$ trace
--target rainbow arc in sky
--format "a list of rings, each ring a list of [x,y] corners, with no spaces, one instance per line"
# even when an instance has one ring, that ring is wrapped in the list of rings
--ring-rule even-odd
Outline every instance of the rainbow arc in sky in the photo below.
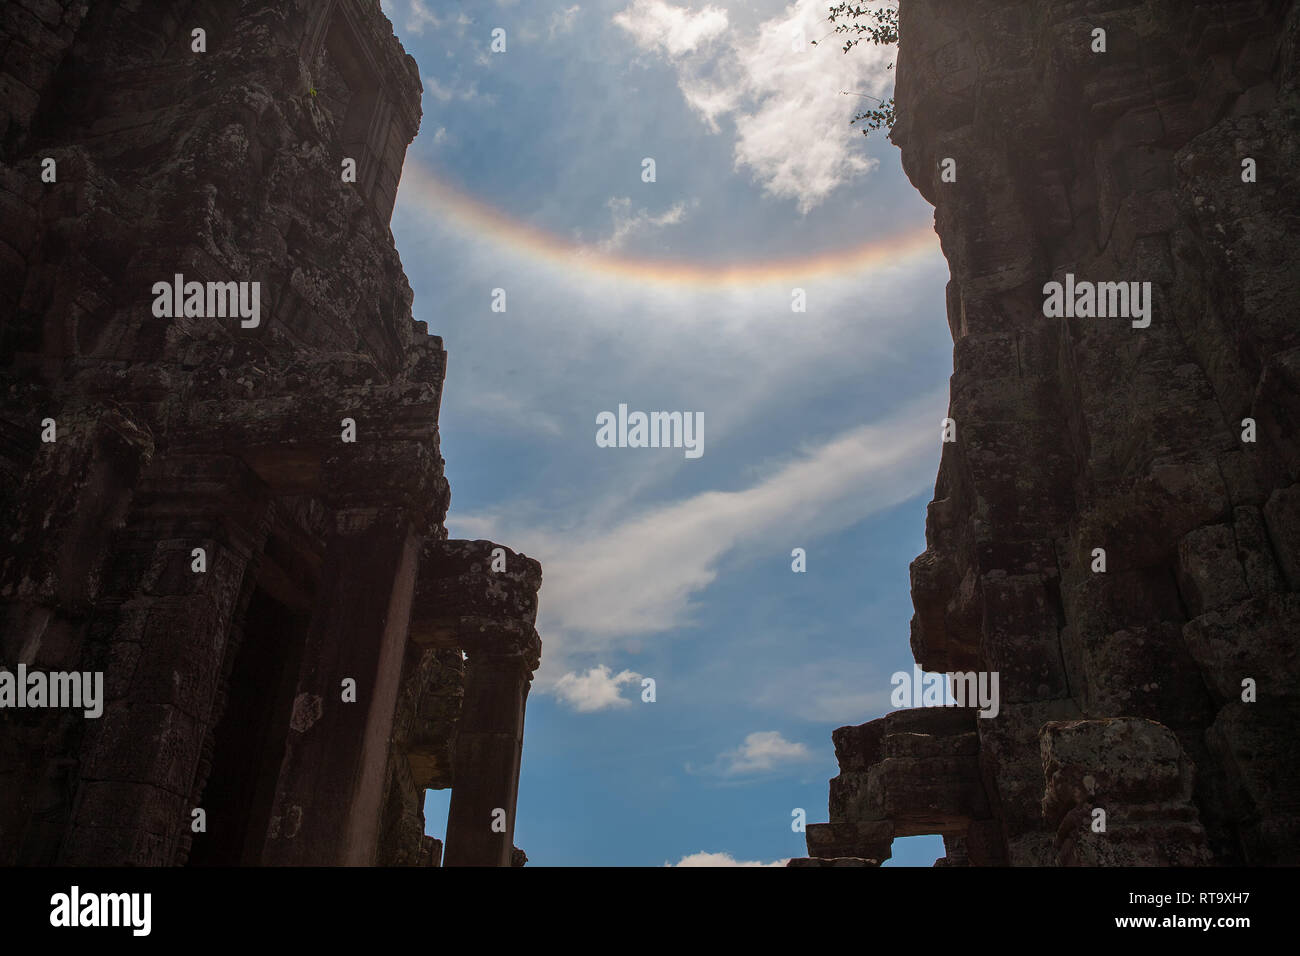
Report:
[[[825,276],[844,276],[940,253],[939,240],[930,224],[825,252],[751,262],[716,264],[704,262],[639,257],[586,245],[518,220],[439,177],[429,166],[408,155],[399,188],[399,203],[413,203],[433,214],[452,218],[460,226],[536,259],[546,260],[570,269],[580,269],[634,281],[702,286],[745,286],[788,281],[802,281]]]

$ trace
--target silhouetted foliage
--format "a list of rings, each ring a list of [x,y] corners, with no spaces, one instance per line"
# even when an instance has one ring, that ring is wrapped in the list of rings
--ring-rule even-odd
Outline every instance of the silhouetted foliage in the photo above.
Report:
[[[879,7],[872,9],[862,4],[841,1],[830,7],[829,21],[836,24],[835,33],[847,36],[842,52],[847,53],[860,42],[867,40],[878,45],[896,45],[899,39],[898,26],[898,11],[896,7]],[[892,129],[896,119],[894,97],[880,102],[879,107],[861,112],[854,116],[850,124],[865,123],[862,132],[866,135],[881,128]],[[892,69],[894,64],[890,63],[887,69]]]

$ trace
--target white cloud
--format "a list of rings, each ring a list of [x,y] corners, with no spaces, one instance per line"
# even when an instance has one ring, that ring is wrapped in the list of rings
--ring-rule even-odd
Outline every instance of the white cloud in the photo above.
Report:
[[[895,51],[862,43],[846,56],[834,41],[795,49],[797,38],[812,40],[826,33],[826,0],[798,0],[745,35],[726,29],[726,14],[711,7],[697,13],[656,0],[636,0],[612,21],[627,31],[640,49],[664,55],[675,68],[683,97],[713,131],[719,131],[719,119],[730,116],[735,128],[734,162],[737,168],[747,168],[770,196],[795,200],[803,214],[825,201],[837,188],[871,171],[878,164],[864,154],[861,134],[847,122],[868,100],[842,94],[841,90],[884,98],[893,80],[886,68]],[[725,41],[710,45],[705,41],[725,35]],[[706,31],[700,21],[712,12]]]
[[[549,24],[548,32],[550,39],[555,39],[559,35],[571,32],[576,21],[577,15],[580,11],[580,7],[577,3],[566,8],[553,12]]]
[[[680,223],[684,220],[688,208],[697,204],[693,202],[689,204],[684,201],[677,201],[665,212],[656,216],[651,214],[644,208],[638,209],[634,214],[631,210],[632,198],[626,197],[612,198],[606,204],[611,213],[613,221],[613,230],[610,236],[597,244],[602,251],[613,251],[622,247],[628,238],[637,233],[649,231]]]
[[[786,867],[789,858],[767,863],[756,861],[738,861],[731,854],[724,852],[710,852],[704,851],[685,856],[674,865],[665,861],[665,866],[688,867]]]
[[[422,34],[426,26],[431,26],[435,29],[441,26],[441,21],[434,13],[429,10],[423,0],[408,0],[408,14],[405,21],[404,30],[417,35]]]
[[[425,74],[423,77],[425,92],[441,102],[449,102],[455,95],[454,91],[448,87],[444,87],[435,77]]]
[[[735,776],[775,770],[778,765],[808,760],[812,756],[805,744],[786,740],[778,731],[765,731],[748,734],[738,749],[719,755],[719,771],[726,776]]]
[[[672,57],[679,57],[706,46],[728,29],[728,16],[725,10],[712,6],[696,11],[670,5],[662,0],[635,0],[628,8],[613,17],[613,22],[631,34],[639,46],[648,49],[658,50]]]
[[[555,682],[552,693],[579,712],[584,713],[631,705],[631,700],[622,696],[619,688],[625,684],[641,682],[641,675],[629,670],[624,670],[613,676],[607,666],[600,665],[582,674],[571,672],[564,675]]]
[[[482,102],[490,105],[495,104],[496,98],[494,94],[485,94],[480,92],[476,82],[472,82],[468,87],[458,89],[442,83],[435,77],[425,73],[422,78],[426,93],[432,96],[440,102],[447,103],[454,99],[466,102]]]

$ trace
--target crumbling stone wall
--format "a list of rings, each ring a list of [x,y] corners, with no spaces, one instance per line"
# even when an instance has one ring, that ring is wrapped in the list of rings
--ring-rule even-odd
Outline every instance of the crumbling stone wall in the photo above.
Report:
[[[912,648],[919,666],[933,672],[998,671],[1002,698],[996,718],[965,708],[902,711],[834,733],[841,774],[831,782],[830,822],[807,830],[810,860],[886,859],[894,836],[942,833],[949,865],[1275,864],[1300,862],[1300,769],[1294,737],[1300,722],[1300,276],[1294,267],[1294,239],[1300,232],[1298,86],[1300,4],[1284,0],[902,0],[894,131],[907,175],[929,202],[951,271],[946,310],[955,346],[950,409],[956,440],[946,442],[927,522],[927,550],[912,564]],[[1152,282],[1154,303],[1149,327],[1118,318],[1046,316],[1046,283],[1078,280]]]
[[[510,865],[524,705],[541,647],[534,625],[541,568],[528,558],[487,542],[447,542],[443,521],[451,498],[439,451],[438,412],[447,363],[441,340],[411,318],[412,296],[388,228],[404,154],[420,123],[420,79],[375,0],[283,0],[279,2],[15,0],[0,12],[0,526],[0,668],[104,674],[103,715],[59,708],[0,709],[0,864],[438,863],[442,847],[423,835],[422,796],[428,786],[454,789],[448,863]],[[257,283],[259,308],[244,312],[160,308],[155,283]],[[507,809],[506,833],[491,830],[494,809]]]

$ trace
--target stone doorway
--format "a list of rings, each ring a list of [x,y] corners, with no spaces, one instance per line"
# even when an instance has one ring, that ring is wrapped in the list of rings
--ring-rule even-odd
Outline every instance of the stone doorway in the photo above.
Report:
[[[254,594],[247,609],[244,634],[228,678],[227,704],[213,736],[212,767],[201,803],[206,815],[207,832],[193,835],[188,865],[256,865],[260,862],[281,765],[308,622],[306,614],[286,606],[259,588]]]

